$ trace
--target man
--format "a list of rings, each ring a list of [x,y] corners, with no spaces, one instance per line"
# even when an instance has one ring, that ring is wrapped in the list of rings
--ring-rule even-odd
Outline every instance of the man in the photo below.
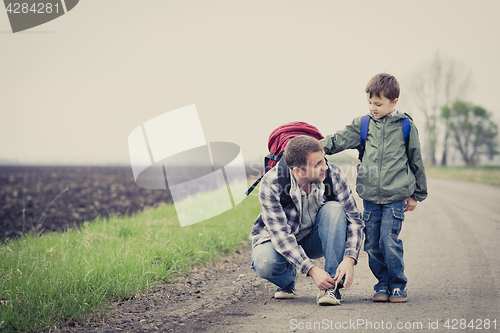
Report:
[[[284,151],[283,159],[287,167],[284,171],[290,173],[289,191],[291,203],[284,207],[280,201],[282,190],[279,180],[279,165],[267,172],[260,185],[259,198],[261,205],[261,211],[252,228],[251,235],[253,249],[251,266],[258,276],[274,283],[277,287],[275,299],[294,298],[295,275],[297,270],[303,275],[312,277],[314,283],[320,290],[317,300],[318,305],[339,305],[341,300],[339,289],[343,287],[349,288],[352,284],[355,265],[357,261],[363,238],[364,223],[357,207],[346,179],[337,167],[326,162],[323,148],[316,139],[306,136],[297,136],[289,141]],[[335,195],[335,201],[328,201],[325,192],[325,172],[329,172],[333,182],[333,191]],[[315,265],[311,260],[325,256],[325,270]]]

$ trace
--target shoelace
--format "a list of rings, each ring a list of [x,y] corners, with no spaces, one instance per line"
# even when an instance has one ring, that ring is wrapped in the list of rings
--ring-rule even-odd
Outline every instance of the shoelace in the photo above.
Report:
[[[401,292],[400,288],[395,288],[393,291],[393,295],[397,296],[401,296],[400,292]]]
[[[327,292],[330,297],[335,298],[336,298],[336,297],[335,293],[336,289],[328,289]]]
[[[323,296],[325,296],[327,295],[331,297],[336,298],[335,293],[335,292],[337,289],[338,282],[336,280],[334,288],[332,288],[325,290]],[[318,297],[318,299],[321,295],[321,294]]]

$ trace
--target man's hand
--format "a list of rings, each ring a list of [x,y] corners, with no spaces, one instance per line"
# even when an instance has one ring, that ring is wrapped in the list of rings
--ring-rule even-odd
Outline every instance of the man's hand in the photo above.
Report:
[[[318,288],[322,290],[326,290],[335,287],[335,282],[333,278],[325,271],[317,266],[314,266],[309,270],[308,275],[312,277],[313,281]]]
[[[355,261],[353,258],[349,257],[344,257],[343,261],[340,263],[336,271],[336,274],[333,280],[340,282],[345,275],[344,287],[347,288],[351,287],[353,281],[354,275],[354,265]]]
[[[413,211],[416,207],[418,202],[417,201],[417,200],[412,197],[410,197],[406,200],[405,205],[404,212],[411,211]]]

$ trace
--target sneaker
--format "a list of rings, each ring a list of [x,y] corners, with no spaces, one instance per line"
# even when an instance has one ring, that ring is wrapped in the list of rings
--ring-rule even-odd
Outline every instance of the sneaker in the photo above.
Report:
[[[407,291],[406,287],[402,290],[399,288],[394,288],[389,298],[389,301],[394,303],[405,302],[407,301]]]
[[[341,295],[339,291],[339,288],[336,286],[337,287],[325,290],[320,290],[320,291],[317,297],[317,303],[320,305],[339,305],[341,302]]]
[[[389,291],[385,290],[376,290],[376,291],[372,297],[372,300],[375,302],[385,302],[389,301]]]
[[[292,291],[277,290],[275,293],[275,299],[293,299],[295,296],[293,289]]]

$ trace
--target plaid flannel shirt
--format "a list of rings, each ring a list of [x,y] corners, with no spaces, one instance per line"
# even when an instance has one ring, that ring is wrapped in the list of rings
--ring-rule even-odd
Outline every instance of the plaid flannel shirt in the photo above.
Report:
[[[300,190],[291,172],[291,182],[290,195],[294,204],[283,208],[280,203],[281,188],[278,182],[277,168],[272,168],[262,179],[259,191],[259,198],[261,206],[261,213],[255,221],[251,231],[251,238],[253,247],[266,241],[271,240],[275,249],[302,274],[306,275],[314,264],[296,240],[296,236],[299,232],[301,219],[301,197]],[[347,232],[344,257],[351,257],[357,261],[363,240],[364,222],[353,197],[348,181],[337,167],[328,163],[333,183],[333,187],[336,199],[344,208],[347,218]],[[320,193],[320,207],[325,203],[326,199],[323,186],[323,193]]]

